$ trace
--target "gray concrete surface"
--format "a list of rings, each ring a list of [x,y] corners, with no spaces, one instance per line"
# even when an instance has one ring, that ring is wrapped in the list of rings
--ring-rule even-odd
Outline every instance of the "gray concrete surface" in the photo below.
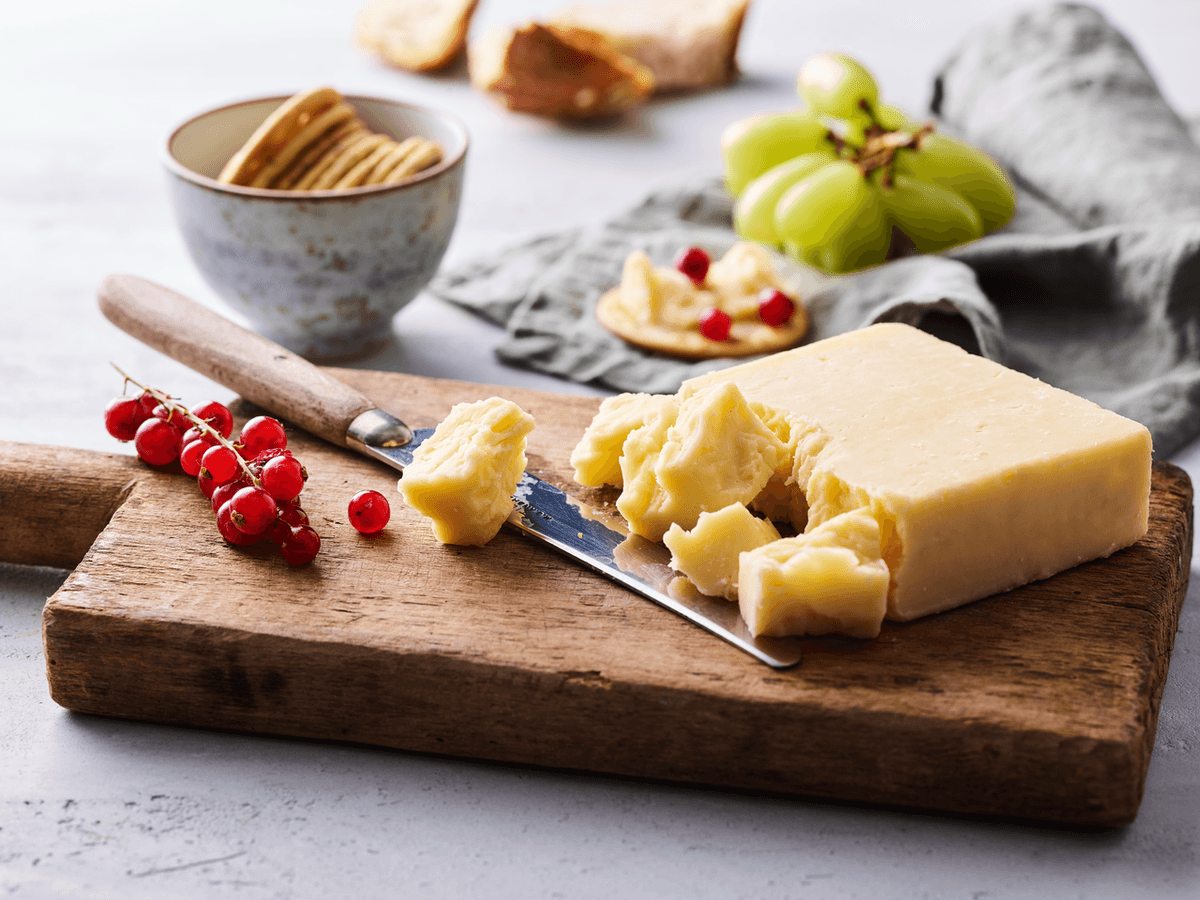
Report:
[[[1200,601],[1190,595],[1178,635],[1142,812],[1129,828],[1093,833],[748,795],[348,747],[153,726],[69,714],[47,697],[39,632],[40,607],[65,573],[0,565],[0,895],[21,898],[294,897],[1081,898],[1196,897],[1200,890]],[[462,260],[525,235],[598,221],[674,178],[717,172],[716,137],[727,122],[751,112],[788,106],[795,69],[813,51],[844,48],[873,67],[889,100],[916,113],[924,104],[931,71],[967,27],[1015,3],[915,0],[902,4],[755,0],[742,44],[743,79],[729,90],[660,102],[610,127],[561,128],[506,113],[469,90],[462,71],[428,79],[391,72],[354,48],[348,36],[357,1],[178,4],[125,0],[103,5],[65,1],[6,9],[0,21],[0,82],[6,87],[0,148],[0,438],[114,451],[98,413],[120,387],[109,361],[190,401],[229,392],[141,346],[109,325],[94,308],[94,288],[108,271],[135,271],[221,308],[190,263],[173,225],[156,154],[169,127],[189,114],[225,101],[328,82],[347,92],[378,93],[450,109],[466,122],[473,138],[462,217],[447,261]],[[490,353],[500,334],[425,296],[396,317],[396,346],[361,365],[486,382],[585,390],[499,366]],[[1200,34],[1200,5],[1190,0],[1113,0],[1101,4],[1139,45],[1178,110],[1200,115],[1195,43]],[[554,9],[556,0],[482,0],[478,27]],[[1178,458],[1194,477],[1200,472],[1200,447]]]

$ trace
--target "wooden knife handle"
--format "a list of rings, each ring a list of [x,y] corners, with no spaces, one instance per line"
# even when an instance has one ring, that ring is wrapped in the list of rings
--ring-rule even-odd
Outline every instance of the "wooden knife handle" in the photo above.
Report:
[[[98,290],[99,307],[107,318],[131,336],[240,394],[244,398],[337,445],[346,446],[347,427],[359,414],[377,406],[369,398],[270,340],[241,327],[175,291],[136,276],[115,273],[106,277]]]

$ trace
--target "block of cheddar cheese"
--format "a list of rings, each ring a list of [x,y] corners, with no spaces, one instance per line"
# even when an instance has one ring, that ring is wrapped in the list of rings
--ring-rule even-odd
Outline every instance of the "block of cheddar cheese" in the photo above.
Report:
[[[1147,531],[1152,441],[1146,428],[1083,399],[901,324],[880,324],[687,381],[678,395],[683,403],[717,385],[735,385],[751,405],[786,415],[792,428],[792,487],[808,506],[807,532],[854,509],[868,510],[880,526],[880,555],[890,574],[886,615],[895,620],[911,620],[1038,580],[1129,546]]]

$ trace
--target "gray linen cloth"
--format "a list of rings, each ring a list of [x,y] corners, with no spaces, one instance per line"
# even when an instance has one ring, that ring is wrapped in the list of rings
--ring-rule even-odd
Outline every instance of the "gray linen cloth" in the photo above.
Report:
[[[1146,424],[1153,434],[1157,457],[1169,456],[1200,433],[1200,147],[1182,119],[1168,106],[1135,49],[1098,11],[1083,5],[1053,4],[1006,17],[967,36],[936,76],[931,107],[942,128],[986,150],[1003,163],[1018,189],[1018,212],[1004,229],[943,255],[904,258],[860,273],[801,284],[813,320],[811,341],[880,321],[905,321]],[[645,249],[657,263],[666,264],[681,247],[698,244],[718,254],[733,243],[730,199],[715,179],[656,192],[639,206],[598,227],[550,235],[440,274],[429,287],[434,294],[506,327],[509,335],[496,352],[505,363],[623,391],[673,392],[688,377],[738,362],[729,360],[689,363],[640,352],[609,334],[594,320],[593,305],[602,292],[619,282],[624,257],[634,248]]]

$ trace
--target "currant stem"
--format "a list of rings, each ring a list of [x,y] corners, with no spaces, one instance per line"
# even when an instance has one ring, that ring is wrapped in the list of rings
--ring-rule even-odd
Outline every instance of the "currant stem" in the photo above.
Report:
[[[256,487],[261,487],[261,482],[250,467],[248,461],[244,459],[231,442],[208,423],[193,414],[185,407],[174,402],[169,396],[159,390],[142,385],[126,373],[114,363],[110,363],[123,378],[127,384],[131,384],[149,394],[170,410],[180,414],[200,430],[214,438],[223,446],[233,452],[245,477]]]

